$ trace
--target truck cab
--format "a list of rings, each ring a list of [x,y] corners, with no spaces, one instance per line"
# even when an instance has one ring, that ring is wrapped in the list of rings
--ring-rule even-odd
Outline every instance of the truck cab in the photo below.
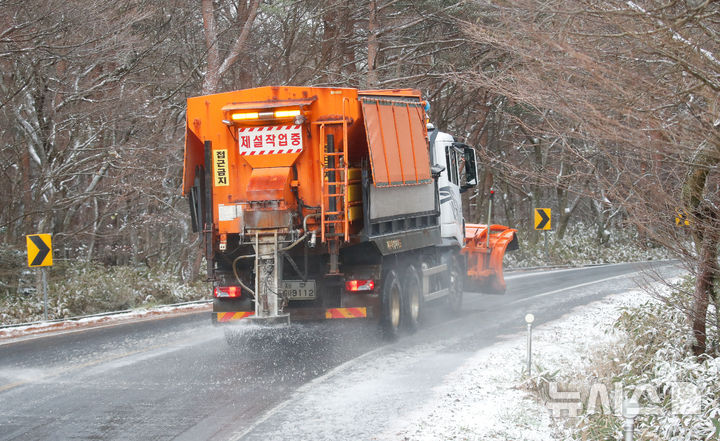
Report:
[[[438,178],[438,190],[440,202],[440,220],[443,245],[456,245],[460,247],[464,246],[465,240],[465,225],[460,194],[477,185],[477,167],[475,150],[471,147],[456,141],[454,137],[444,132],[440,132],[431,125],[428,125],[428,133],[431,144],[432,158],[433,165],[438,169],[442,169]]]

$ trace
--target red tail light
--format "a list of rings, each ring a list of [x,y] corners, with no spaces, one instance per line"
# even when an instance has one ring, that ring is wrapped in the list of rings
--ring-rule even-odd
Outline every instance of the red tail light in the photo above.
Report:
[[[231,286],[223,287],[219,286],[214,288],[214,297],[219,298],[233,298],[241,296],[241,292],[239,287],[235,286]]]
[[[350,280],[345,283],[346,290],[351,292],[366,291],[370,291],[374,290],[374,280]]]

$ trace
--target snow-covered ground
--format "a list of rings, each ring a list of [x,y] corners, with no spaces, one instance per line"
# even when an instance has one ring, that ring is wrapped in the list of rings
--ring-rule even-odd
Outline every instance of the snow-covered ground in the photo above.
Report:
[[[180,315],[202,311],[207,311],[211,310],[211,304],[203,303],[199,304],[191,304],[159,307],[146,309],[140,309],[128,312],[109,315],[89,317],[72,320],[33,323],[27,325],[4,328],[0,328],[0,343],[4,340],[29,337],[38,334],[70,332],[76,330],[94,327],[111,326],[127,322],[149,320]]]
[[[553,418],[550,407],[527,389],[528,382],[524,377],[527,346],[527,335],[509,336],[507,340],[480,351],[446,378],[442,384],[435,388],[432,398],[384,432],[378,439],[423,440],[566,440],[570,435],[565,425],[566,418]],[[594,349],[610,343],[618,337],[611,328],[622,307],[638,305],[650,299],[643,291],[633,291],[577,308],[560,319],[533,329],[532,337],[533,369],[569,372],[578,371],[586,365],[588,356]]]
[[[471,354],[452,355],[446,351],[447,343],[394,348],[379,348],[341,366],[301,387],[285,402],[268,412],[251,427],[235,434],[234,440],[277,439],[316,439],[429,440],[564,440],[570,437],[565,418],[554,418],[549,408],[530,390],[532,383],[524,372],[526,364],[526,333],[505,336],[503,340]],[[619,338],[611,329],[623,306],[639,305],[651,297],[640,291],[632,291],[577,308],[559,319],[533,329],[533,369],[569,372],[585,367],[589,356],[596,348]]]

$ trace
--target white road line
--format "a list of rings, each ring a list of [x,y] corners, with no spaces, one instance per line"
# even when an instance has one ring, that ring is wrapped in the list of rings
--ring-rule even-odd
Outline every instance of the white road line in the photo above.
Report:
[[[633,275],[638,273],[638,271],[610,277],[609,277],[593,281],[571,286],[551,291],[538,294],[532,296],[519,299],[509,303],[507,305],[512,305],[543,297],[555,294],[561,292],[574,289],[579,288],[612,280],[621,278],[625,278]]]
[[[579,267],[577,268],[560,269],[546,270],[534,270],[530,272],[512,273],[512,272],[504,277],[505,280],[519,279],[520,278],[534,277],[539,275],[556,274],[568,272],[573,272],[585,270],[589,269],[586,267]],[[589,267],[589,268],[595,268],[593,267]]]
[[[530,277],[545,274],[555,274],[569,272],[586,271],[595,268],[609,268],[617,266],[632,264],[656,263],[658,261],[643,261],[639,262],[625,262],[609,264],[603,264],[583,266],[572,268],[553,269],[549,270],[538,269],[534,269],[528,272],[524,272],[522,268],[514,268],[511,270],[505,270],[505,280]]]

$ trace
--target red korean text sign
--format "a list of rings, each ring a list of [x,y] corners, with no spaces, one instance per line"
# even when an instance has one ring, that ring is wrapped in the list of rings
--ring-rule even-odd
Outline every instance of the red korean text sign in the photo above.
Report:
[[[287,125],[283,126],[243,127],[238,129],[238,136],[239,152],[241,156],[250,155],[261,155],[274,154],[297,153],[301,152],[303,148],[302,129],[300,125]]]

